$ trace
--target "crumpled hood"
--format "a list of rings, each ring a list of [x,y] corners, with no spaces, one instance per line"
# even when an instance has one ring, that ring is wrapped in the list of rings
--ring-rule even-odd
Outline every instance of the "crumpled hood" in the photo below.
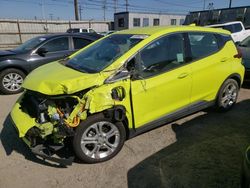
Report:
[[[103,83],[105,78],[101,73],[97,73],[93,74],[85,73],[80,72],[65,66],[57,62],[53,62],[55,63],[50,63],[32,71],[26,78],[22,86],[26,89],[39,92],[47,95],[51,95],[70,94],[95,86]]]

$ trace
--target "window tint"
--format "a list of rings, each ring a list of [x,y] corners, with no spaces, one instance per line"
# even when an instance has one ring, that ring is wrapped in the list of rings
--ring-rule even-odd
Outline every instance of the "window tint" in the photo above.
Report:
[[[167,36],[166,36],[156,41],[155,41],[142,50],[140,54],[140,72],[142,77],[148,77],[156,75],[162,73],[180,66],[184,64],[185,55],[184,52],[184,42],[183,35],[181,34],[175,34]]]
[[[134,18],[133,21],[133,26],[136,27],[140,27],[140,18]]]
[[[207,56],[212,53],[218,51],[218,46],[216,38],[214,34],[210,33],[190,33],[189,36],[190,43],[192,56],[193,59],[198,59]]]
[[[156,18],[157,19],[153,19],[153,25],[155,26],[159,26],[160,24],[160,19]]]
[[[69,42],[68,37],[60,37],[62,38],[53,39],[41,47],[44,48],[49,52],[51,52],[62,51],[69,50]]]
[[[91,41],[86,39],[73,37],[74,48],[76,49],[80,49],[91,43]]]

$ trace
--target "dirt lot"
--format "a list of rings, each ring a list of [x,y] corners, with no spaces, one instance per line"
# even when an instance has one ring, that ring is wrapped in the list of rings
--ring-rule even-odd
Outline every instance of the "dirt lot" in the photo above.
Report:
[[[70,187],[134,187],[163,187],[176,188],[180,187],[189,188],[198,187],[200,188],[205,187],[228,188],[239,187],[240,175],[240,170],[242,155],[247,145],[250,144],[250,89],[246,88],[241,90],[238,103],[232,111],[223,114],[214,112],[201,112],[178,121],[127,141],[121,152],[113,159],[107,162],[95,165],[87,165],[74,162],[72,166],[65,168],[47,165],[36,160],[27,148],[18,138],[13,127],[10,125],[10,121],[8,117],[11,107],[18,96],[0,96],[0,127],[1,131],[0,135],[1,141],[0,148],[0,188],[6,188],[23,187],[27,188],[42,187],[52,188],[57,187],[63,188]]]

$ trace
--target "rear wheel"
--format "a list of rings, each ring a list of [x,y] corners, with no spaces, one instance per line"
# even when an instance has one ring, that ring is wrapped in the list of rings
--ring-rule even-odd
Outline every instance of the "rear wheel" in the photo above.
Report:
[[[231,109],[235,104],[237,100],[239,90],[239,86],[237,82],[233,79],[229,79],[225,81],[220,90],[218,95],[217,102],[217,106],[220,111],[227,111]]]
[[[20,92],[23,90],[21,86],[26,75],[20,70],[12,68],[11,69],[7,69],[1,72],[0,75],[0,92],[4,94],[15,94]]]
[[[102,114],[98,114],[90,117],[84,121],[78,126],[76,130],[76,134],[73,140],[73,147],[77,157],[84,162],[89,163],[96,163],[105,161],[110,159],[114,157],[121,149],[124,143],[126,137],[126,133],[125,128],[121,122],[113,122],[109,119],[105,118]]]

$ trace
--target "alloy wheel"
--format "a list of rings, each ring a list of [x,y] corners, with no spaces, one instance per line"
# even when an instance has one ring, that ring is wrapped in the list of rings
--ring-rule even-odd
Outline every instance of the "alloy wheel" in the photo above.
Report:
[[[2,80],[2,84],[5,89],[9,91],[13,91],[12,92],[20,90],[21,86],[23,82],[23,80],[22,76],[16,73],[9,73],[5,75]]]
[[[120,133],[117,127],[113,123],[106,121],[100,121],[102,122],[97,122],[92,125],[87,129],[86,129],[81,138],[81,148],[84,154],[91,158],[96,159],[101,159],[111,155],[117,148],[119,146],[120,140]]]

